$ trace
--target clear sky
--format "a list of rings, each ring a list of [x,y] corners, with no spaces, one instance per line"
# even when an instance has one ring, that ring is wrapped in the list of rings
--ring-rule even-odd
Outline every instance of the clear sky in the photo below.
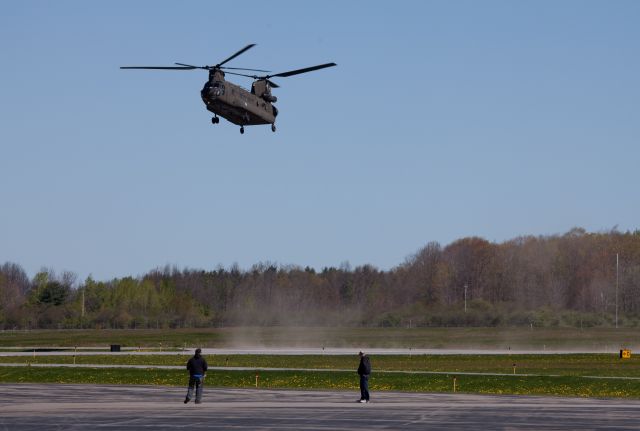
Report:
[[[464,236],[479,236],[499,242],[523,235],[562,234],[577,225],[591,231],[640,229],[640,1],[182,1],[6,1],[0,3],[0,262],[18,262],[31,276],[43,266],[101,279],[141,274],[164,264],[206,269],[237,264],[243,269],[264,261],[315,267],[370,264],[388,270],[432,240],[445,245]],[[244,135],[227,120],[213,126],[198,93],[207,77],[205,71],[120,71],[122,65],[216,64],[251,42],[258,45],[227,65],[280,72],[333,61],[337,67],[277,80],[278,131],[274,134],[267,125],[247,127]],[[227,78],[249,88],[249,78]]]

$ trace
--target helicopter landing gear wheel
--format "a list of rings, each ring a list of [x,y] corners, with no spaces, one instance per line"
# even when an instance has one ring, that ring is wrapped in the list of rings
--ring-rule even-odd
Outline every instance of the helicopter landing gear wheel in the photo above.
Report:
[[[244,128],[245,127],[241,126],[240,131],[241,134],[244,134]]]
[[[272,132],[276,132],[276,128],[275,124],[272,124],[271,127]]]
[[[216,115],[214,118],[213,116],[211,120],[212,124],[218,124],[220,120],[219,119]]]

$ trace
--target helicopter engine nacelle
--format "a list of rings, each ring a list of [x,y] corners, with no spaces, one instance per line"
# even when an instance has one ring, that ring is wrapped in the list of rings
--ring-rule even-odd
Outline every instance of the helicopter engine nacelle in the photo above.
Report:
[[[277,102],[277,97],[267,93],[266,93],[262,95],[262,97],[263,99],[268,102],[273,103]]]

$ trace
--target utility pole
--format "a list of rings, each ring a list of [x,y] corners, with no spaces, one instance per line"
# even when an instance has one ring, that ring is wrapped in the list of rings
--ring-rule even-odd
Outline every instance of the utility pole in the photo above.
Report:
[[[465,283],[464,288],[464,311],[466,314],[467,310],[467,283]]]
[[[618,297],[619,275],[619,255],[620,254],[616,253],[616,281],[615,300],[616,304],[615,305],[615,327],[618,328]]]
[[[83,327],[85,310],[85,294],[84,287],[81,291],[81,316],[79,320],[79,326],[82,330]],[[74,362],[75,360],[75,354],[74,356]]]

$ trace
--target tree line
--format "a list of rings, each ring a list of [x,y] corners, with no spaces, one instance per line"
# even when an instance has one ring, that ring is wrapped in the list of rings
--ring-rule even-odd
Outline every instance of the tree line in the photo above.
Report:
[[[615,325],[634,326],[640,325],[640,231],[589,233],[579,227],[564,234],[549,236],[524,236],[497,244],[475,236],[463,238],[444,246],[432,241],[391,270],[381,270],[371,265],[352,267],[347,263],[318,270],[308,267],[259,263],[248,269],[241,269],[236,265],[209,270],[181,269],[170,266],[155,269],[141,276],[99,281],[89,278],[79,282],[75,273],[43,269],[30,279],[19,264],[6,262],[0,268],[0,329],[47,328],[162,328],[253,325],[440,326],[609,326]]]

